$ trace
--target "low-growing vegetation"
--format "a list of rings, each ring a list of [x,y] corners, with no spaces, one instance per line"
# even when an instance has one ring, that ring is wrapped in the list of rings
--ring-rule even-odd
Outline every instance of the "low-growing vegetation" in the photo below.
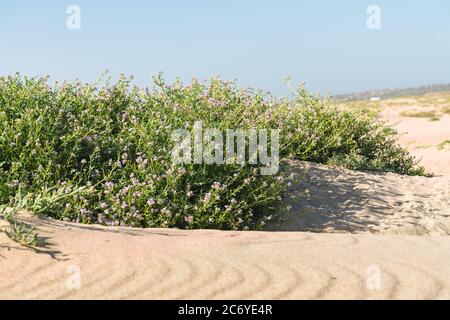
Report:
[[[0,203],[5,207],[14,207],[19,193],[26,199],[23,208],[60,219],[85,223],[145,227],[210,228],[229,229],[259,229],[268,221],[275,218],[289,179],[281,171],[276,175],[259,175],[260,164],[231,164],[223,165],[193,164],[175,165],[171,160],[171,151],[174,146],[171,136],[174,130],[181,128],[191,130],[196,121],[202,121],[205,127],[216,128],[223,132],[229,129],[280,129],[280,160],[290,158],[344,166],[351,169],[417,175],[424,174],[424,170],[408,152],[397,144],[397,133],[378,120],[372,112],[354,110],[339,110],[332,101],[311,95],[303,87],[296,90],[293,98],[277,98],[261,91],[239,88],[236,83],[217,79],[201,82],[195,80],[186,85],[178,81],[168,85],[161,76],[155,77],[153,88],[139,88],[132,85],[132,80],[123,78],[111,86],[107,81],[94,84],[68,83],[49,85],[47,78],[28,78],[17,75],[0,78]]]
[[[442,112],[445,114],[449,114],[450,116],[450,106],[448,106],[444,108],[443,107]]]
[[[443,141],[437,145],[438,150],[443,150],[449,147],[450,147],[450,140],[445,140]]]
[[[438,115],[437,111],[431,110],[429,111],[404,111],[400,113],[400,116],[407,117],[426,118],[434,119],[438,117]]]

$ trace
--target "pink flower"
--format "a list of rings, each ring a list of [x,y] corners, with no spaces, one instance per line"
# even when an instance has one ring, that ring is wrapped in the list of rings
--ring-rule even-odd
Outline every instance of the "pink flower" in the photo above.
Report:
[[[194,219],[194,217],[192,216],[188,216],[184,217],[184,219],[188,224],[192,224]]]
[[[149,207],[150,207],[155,204],[155,200],[152,198],[151,198],[146,201],[148,202],[146,202]]]

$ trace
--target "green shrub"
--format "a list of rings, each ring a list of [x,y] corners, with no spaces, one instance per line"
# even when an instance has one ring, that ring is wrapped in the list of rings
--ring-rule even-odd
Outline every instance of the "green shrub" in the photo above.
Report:
[[[53,199],[53,204],[43,206],[42,213],[61,219],[79,222],[148,227],[210,228],[231,229],[257,229],[276,216],[277,209],[289,179],[282,174],[265,176],[259,174],[260,165],[212,165],[202,164],[174,165],[170,158],[174,144],[171,137],[174,130],[184,128],[191,130],[195,121],[202,121],[205,127],[216,128],[224,132],[228,129],[280,129],[280,157],[344,165],[353,169],[372,170],[405,174],[423,174],[423,169],[417,166],[414,159],[396,143],[396,133],[379,122],[371,114],[337,110],[329,100],[322,101],[299,88],[295,99],[275,98],[262,92],[238,88],[235,83],[216,79],[184,85],[179,81],[169,86],[160,76],[154,78],[154,87],[142,89],[131,85],[131,80],[123,78],[114,85],[67,83],[50,87],[47,78],[31,78],[16,76],[0,77],[0,204],[12,204],[18,190],[24,191],[29,199],[43,197]]]

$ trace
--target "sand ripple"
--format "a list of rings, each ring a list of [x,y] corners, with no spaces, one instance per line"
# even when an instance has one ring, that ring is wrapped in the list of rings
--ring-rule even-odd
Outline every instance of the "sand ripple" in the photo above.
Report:
[[[119,231],[99,227],[89,228],[71,225],[58,228],[44,224],[39,228],[53,239],[46,251],[64,251],[64,258],[58,260],[45,252],[38,253],[18,247],[2,236],[0,254],[0,298],[63,299],[102,299],[314,299],[398,299],[403,298],[450,299],[450,238],[441,236],[423,237],[405,235],[335,234],[312,234],[297,232],[277,233],[201,231],[190,232],[173,230]],[[78,268],[79,274],[79,286],[74,287],[71,279]]]
[[[284,223],[268,227],[287,232],[250,232],[190,231],[154,229],[146,230],[80,225],[27,217],[37,224],[41,235],[48,237],[48,246],[38,250],[18,246],[0,233],[0,298],[7,299],[285,299],[450,299],[450,208],[449,179],[444,177],[427,178],[369,174],[298,162],[292,169],[299,173],[309,172],[293,185],[290,195],[299,197],[292,199],[292,209],[284,214]]]

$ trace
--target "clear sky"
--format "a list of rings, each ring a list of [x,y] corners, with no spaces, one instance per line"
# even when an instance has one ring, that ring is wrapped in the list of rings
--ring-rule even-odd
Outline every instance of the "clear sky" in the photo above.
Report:
[[[178,76],[187,82],[194,76],[200,79],[218,76],[224,79],[238,79],[240,85],[267,89],[278,95],[288,94],[282,80],[291,75],[293,83],[303,82],[314,92],[333,94],[383,88],[397,88],[450,82],[450,1],[446,0],[342,0],[279,1],[247,0],[212,0],[118,1],[94,0],[50,1],[0,0],[0,75],[11,74],[17,71],[30,75],[49,75],[54,79],[93,81],[107,68],[114,77],[120,74],[134,75],[139,85],[148,85],[152,76],[161,70],[169,81]],[[81,30],[69,30],[66,25],[68,6],[74,4],[81,8]],[[381,10],[381,30],[368,30],[366,23],[369,16],[366,11],[369,5],[377,5]]]

